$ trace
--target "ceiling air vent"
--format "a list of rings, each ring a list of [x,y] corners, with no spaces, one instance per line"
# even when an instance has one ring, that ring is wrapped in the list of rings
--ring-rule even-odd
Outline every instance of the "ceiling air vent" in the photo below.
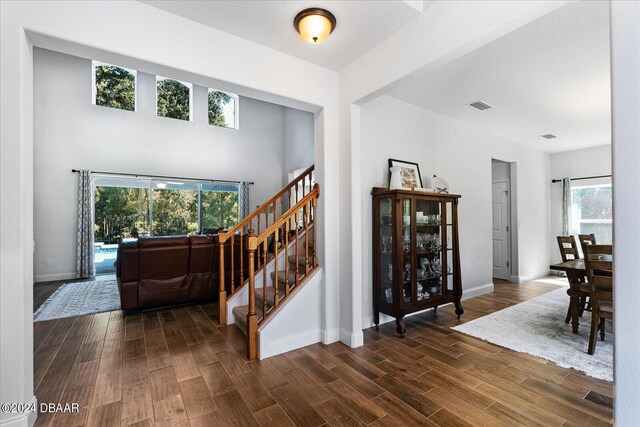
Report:
[[[557,138],[558,137],[552,134],[544,134],[546,135],[541,135],[543,138],[548,139],[548,140]]]
[[[468,105],[482,111],[485,110],[492,108],[493,107],[479,100],[469,104]]]

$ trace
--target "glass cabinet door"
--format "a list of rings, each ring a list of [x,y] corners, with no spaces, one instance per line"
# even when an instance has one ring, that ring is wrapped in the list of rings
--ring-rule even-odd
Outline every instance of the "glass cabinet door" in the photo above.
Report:
[[[392,198],[380,199],[379,208],[379,236],[380,240],[378,244],[380,251],[379,257],[380,261],[380,269],[379,273],[380,281],[380,293],[379,298],[381,302],[391,304],[393,303],[393,294],[392,290],[393,278],[393,235]]]
[[[403,198],[402,201],[402,268],[401,276],[402,282],[402,295],[398,297],[403,298],[404,303],[410,303],[414,300],[413,295],[412,282],[413,284],[414,261],[412,257],[413,238],[412,225],[412,200],[409,198]]]
[[[454,242],[453,209],[452,202],[445,202],[446,210],[445,218],[446,218],[445,230],[446,234],[446,258],[447,262],[446,269],[446,281],[447,285],[446,287],[447,293],[452,293],[454,289],[454,249],[455,251]]]
[[[415,218],[416,228],[416,252],[415,256],[416,270],[416,293],[418,302],[443,295],[443,270],[444,266],[442,224],[441,226],[442,214],[440,201],[419,199],[416,202]]]

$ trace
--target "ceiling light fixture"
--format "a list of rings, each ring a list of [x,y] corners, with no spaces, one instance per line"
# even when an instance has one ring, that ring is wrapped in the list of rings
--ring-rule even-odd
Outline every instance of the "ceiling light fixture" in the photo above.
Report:
[[[318,8],[309,8],[298,13],[294,19],[294,27],[306,42],[313,44],[317,44],[326,40],[336,27],[336,18],[332,13],[324,9]]]

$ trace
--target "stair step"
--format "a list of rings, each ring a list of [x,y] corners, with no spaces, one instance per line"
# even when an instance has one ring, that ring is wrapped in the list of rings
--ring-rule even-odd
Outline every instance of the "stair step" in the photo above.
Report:
[[[267,303],[269,307],[274,305],[275,289],[274,287],[269,287],[265,290],[267,290]],[[262,307],[264,300],[263,293],[263,289],[264,288],[260,287],[255,290],[256,301],[256,305]],[[285,294],[284,286],[279,286],[278,292],[279,296],[279,299],[283,298]]]
[[[313,264],[313,257],[311,256],[307,257],[303,256],[299,256],[297,257],[298,263],[298,265],[303,267],[306,265],[306,261],[307,259],[310,266]],[[290,263],[295,265],[296,260],[296,256],[294,255],[289,255],[288,260]]]
[[[286,280],[287,282],[285,271],[278,271],[278,280],[279,288],[286,286]],[[289,286],[291,287],[295,285],[295,277],[296,279],[295,271],[291,268],[289,275]],[[298,270],[298,281],[304,276],[304,271]],[[276,274],[274,270],[270,274],[272,281],[276,282],[275,281]]]
[[[247,316],[249,312],[249,306],[247,305],[234,307],[232,311],[235,318],[235,324],[246,336],[247,332]],[[256,304],[256,311],[257,319],[260,320],[263,316],[263,311],[261,305]]]

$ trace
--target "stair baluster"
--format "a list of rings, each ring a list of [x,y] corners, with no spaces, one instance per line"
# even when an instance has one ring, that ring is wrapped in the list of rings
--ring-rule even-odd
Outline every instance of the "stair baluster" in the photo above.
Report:
[[[279,238],[279,230],[277,227],[274,231],[274,242],[275,250],[274,248],[275,258],[275,271],[274,288],[275,292],[274,297],[274,306],[277,307],[279,302],[278,300],[279,282],[278,266],[279,252],[279,247],[280,243]]]
[[[305,233],[305,275],[308,275],[309,271],[309,245],[308,212],[308,201],[303,208],[303,217]]]
[[[295,275],[295,283],[297,287],[299,280],[299,225],[298,227],[299,221],[299,210],[296,210],[294,215],[295,219]]]
[[[263,275],[262,273],[263,281],[263,317],[267,310],[267,273],[268,255],[268,251],[267,240],[265,239],[262,244],[263,246],[263,250],[265,261],[263,265]]]
[[[222,326],[227,324],[226,309],[226,295],[224,267],[224,246],[225,244],[224,233],[219,233],[219,300],[219,322]]]
[[[230,257],[230,276],[231,274],[230,281],[230,291],[232,295],[235,291],[235,273],[234,275],[235,269],[234,258],[235,238],[235,234],[231,236]]]
[[[248,339],[247,356],[250,360],[254,360],[257,356],[258,343],[257,336],[258,321],[256,313],[255,300],[255,280],[254,261],[255,251],[257,247],[257,239],[254,234],[254,230],[250,228],[248,235],[248,244],[247,244],[249,264],[249,312],[247,316],[247,331]]]
[[[285,224],[285,241],[284,245],[285,251],[285,276],[286,280],[285,285],[285,297],[288,297],[290,291],[289,276],[290,271],[289,270],[289,250],[288,252],[289,244],[289,220]]]

